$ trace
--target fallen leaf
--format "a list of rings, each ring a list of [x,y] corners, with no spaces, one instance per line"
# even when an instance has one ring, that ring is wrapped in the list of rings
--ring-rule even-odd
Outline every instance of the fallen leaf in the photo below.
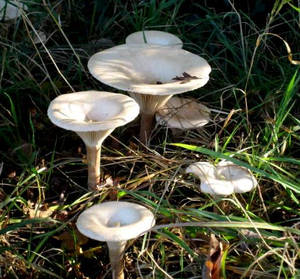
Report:
[[[65,249],[70,252],[74,252],[77,254],[81,253],[81,249],[80,246],[85,244],[88,242],[88,238],[83,235],[82,235],[75,227],[73,231],[65,231],[61,234],[57,236],[54,236],[54,238],[60,241],[61,241],[61,247]]]
[[[54,212],[54,208],[49,206],[47,203],[41,204],[36,203],[36,204],[28,200],[27,205],[28,206],[24,206],[23,210],[25,214],[29,215],[30,220],[31,219],[36,218],[46,218],[50,217],[53,213]]]
[[[200,79],[196,76],[192,76],[189,74],[185,72],[183,72],[182,76],[177,76],[174,78],[172,78],[172,80],[179,81],[181,81],[180,84],[183,84],[188,82],[192,80],[193,79]]]
[[[203,279],[220,279],[222,278],[220,274],[221,268],[222,259],[224,252],[224,248],[222,242],[218,241],[214,234],[211,234],[210,241],[209,253],[203,267],[202,274]]]

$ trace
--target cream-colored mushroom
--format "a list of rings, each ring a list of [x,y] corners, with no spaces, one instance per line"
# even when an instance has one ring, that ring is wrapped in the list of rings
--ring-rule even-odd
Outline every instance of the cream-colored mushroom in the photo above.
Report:
[[[28,8],[27,6],[19,1],[12,0],[8,1],[4,0],[0,0],[0,20],[6,21],[13,20],[17,18],[21,15],[22,11],[23,10],[27,10]]]
[[[224,196],[229,195],[235,193],[242,193],[250,191],[258,184],[255,178],[249,170],[245,168],[235,164],[229,161],[221,161],[216,167],[208,162],[198,162],[191,165],[186,169],[186,173],[192,173],[199,177],[201,181],[200,190],[205,193],[208,193],[214,196]]]
[[[181,40],[176,36],[170,33],[161,31],[151,30],[147,30],[143,31],[140,31],[133,33],[126,37],[126,41],[125,39],[126,44],[130,45],[141,44],[147,44],[157,46],[162,46],[178,48],[182,48],[183,44]]]
[[[37,31],[37,34],[33,32],[32,31],[33,38],[33,42],[36,44],[45,43],[47,39],[47,37],[45,33],[41,31]]]
[[[139,105],[131,98],[122,94],[118,94],[100,91],[84,91],[82,92],[64,94],[57,97],[50,103],[48,110],[48,116],[54,124],[62,128],[76,132],[82,139],[86,145],[88,168],[88,186],[90,190],[95,190],[100,182],[100,163],[101,145],[104,140],[115,128],[126,124],[134,119],[139,114]]]
[[[157,111],[155,115],[157,123],[161,125],[166,126],[172,130],[173,134],[178,134],[178,131],[182,131],[192,129],[196,129],[201,127],[207,124],[210,120],[210,112],[209,108],[202,104],[197,102],[190,98],[171,97],[168,102]]]
[[[79,231],[84,235],[95,240],[107,242],[112,270],[113,279],[124,279],[123,262],[123,255],[125,250],[126,242],[131,239],[134,239],[150,230],[154,226],[155,222],[154,216],[150,210],[143,206],[134,203],[119,201],[112,201],[92,206],[80,214],[76,224]]]
[[[102,82],[112,87],[129,92],[132,97],[139,103],[141,110],[141,119],[140,138],[142,142],[146,143],[149,139],[155,112],[161,107],[170,99],[172,95],[194,90],[205,85],[209,79],[209,75],[211,68],[205,59],[182,49],[156,47],[152,47],[147,45],[121,45],[94,54],[89,60],[88,64],[88,68],[92,75]]]

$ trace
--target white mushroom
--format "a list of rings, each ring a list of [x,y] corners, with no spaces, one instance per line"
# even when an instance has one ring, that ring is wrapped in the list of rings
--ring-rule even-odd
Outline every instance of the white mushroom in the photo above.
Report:
[[[121,90],[129,91],[131,96],[139,103],[141,110],[141,123],[140,138],[142,142],[146,143],[149,138],[155,112],[169,100],[172,95],[194,90],[205,85],[209,79],[209,75],[211,68],[205,59],[182,49],[156,47],[152,47],[145,45],[121,45],[94,54],[89,60],[88,65],[88,69],[95,78],[108,85]]]
[[[104,140],[115,128],[126,124],[134,119],[139,114],[139,105],[131,98],[122,94],[116,94],[108,92],[92,91],[84,91],[82,92],[72,93],[60,95],[51,102],[48,109],[48,116],[54,124],[62,128],[76,132],[82,139],[86,145],[88,166],[88,186],[90,190],[95,190],[100,181],[100,163],[101,145]]]
[[[182,130],[195,129],[203,126],[207,124],[210,120],[210,110],[204,105],[195,101],[194,99],[186,98],[172,97],[169,101],[156,112],[156,121],[161,125],[165,125],[171,129],[177,129]]]
[[[257,181],[256,179],[248,169],[235,164],[229,161],[224,160],[217,164],[217,175],[225,178],[226,179],[231,181],[233,185],[234,189],[234,193],[243,193],[251,191],[253,188],[257,186]]]
[[[124,279],[123,264],[123,256],[127,240],[134,239],[150,230],[154,226],[155,222],[154,216],[150,210],[143,206],[134,203],[113,201],[92,206],[80,214],[76,224],[79,231],[84,235],[95,240],[107,242],[112,269],[113,279]]]
[[[133,33],[126,37],[126,41],[125,39],[126,44],[130,45],[139,44],[143,44],[145,43],[151,45],[158,46],[162,46],[178,48],[182,48],[183,43],[182,42],[178,37],[170,33],[161,31],[149,30],[145,30],[147,31],[140,31]]]
[[[47,39],[46,35],[45,33],[41,31],[37,31],[37,33],[33,33],[35,32],[31,33],[33,34],[33,42],[36,44],[45,43]]]
[[[221,161],[216,167],[208,162],[198,162],[191,165],[186,169],[186,173],[192,173],[199,177],[201,181],[200,188],[202,192],[210,194],[214,196],[224,196],[229,195],[233,193],[242,193],[250,191],[257,185],[257,181],[249,170],[245,168],[228,161]]]
[[[27,10],[28,8],[27,6],[19,1],[11,0],[10,1],[4,0],[0,0],[0,20],[6,21],[13,20],[17,18],[21,15],[22,11],[23,10]]]

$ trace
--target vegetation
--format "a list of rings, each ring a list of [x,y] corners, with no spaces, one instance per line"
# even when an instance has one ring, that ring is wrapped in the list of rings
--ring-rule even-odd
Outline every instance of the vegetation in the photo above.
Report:
[[[0,22],[0,184],[0,278],[110,278],[108,252],[105,244],[88,240],[79,234],[74,225],[80,212],[95,203],[117,199],[143,203],[156,213],[157,225],[152,232],[137,240],[131,242],[125,256],[125,271],[127,278],[202,278],[203,267],[210,250],[209,242],[213,233],[223,245],[222,274],[224,278],[300,278],[299,248],[300,148],[299,72],[298,67],[300,12],[297,1],[282,0],[268,1],[253,0],[249,7],[242,1],[202,1],[176,0],[123,1],[119,0],[103,1],[45,1],[26,1],[28,8],[16,21]],[[184,94],[196,98],[212,109],[214,121],[198,131],[188,131],[176,138],[165,128],[157,126],[153,133],[150,148],[143,148],[137,139],[138,120],[116,130],[103,144],[102,157],[102,173],[113,178],[112,183],[95,193],[88,192],[86,184],[86,161],[84,144],[76,135],[54,126],[47,117],[46,111],[50,101],[60,94],[93,89],[117,92],[94,79],[87,71],[87,60],[93,53],[114,45],[122,44],[128,34],[143,29],[155,29],[170,32],[180,37],[184,43],[184,48],[207,59],[213,69],[209,83],[204,88]],[[213,200],[210,196],[199,192],[199,179],[185,174],[185,168],[191,163],[202,160],[216,163],[224,158],[249,168],[260,184],[253,192]],[[47,42],[34,43],[39,30],[46,32]],[[223,199],[226,205],[214,211]]]

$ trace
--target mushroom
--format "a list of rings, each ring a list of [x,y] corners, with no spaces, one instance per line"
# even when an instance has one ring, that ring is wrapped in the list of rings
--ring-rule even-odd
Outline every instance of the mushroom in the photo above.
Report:
[[[215,166],[207,162],[198,162],[191,165],[186,169],[186,173],[192,173],[199,177],[201,181],[200,188],[202,192],[210,194],[214,196],[224,196],[229,195],[235,193],[242,193],[250,191],[257,185],[257,181],[250,171],[244,167],[235,164],[229,161],[224,160],[219,163]]]
[[[126,243],[129,239],[134,239],[150,230],[154,226],[155,222],[154,216],[150,210],[145,207],[135,203],[119,201],[112,201],[110,202],[106,202],[92,206],[80,214],[76,224],[79,231],[84,235],[95,240],[107,242],[112,270],[112,279],[124,279],[123,263],[123,259]]]
[[[141,44],[145,43],[151,45],[158,46],[162,46],[178,48],[182,48],[183,44],[183,42],[176,36],[170,33],[161,31],[149,30],[145,30],[147,31],[140,31],[133,33],[126,37],[126,41],[125,39],[126,44],[130,45],[135,44]]]
[[[32,35],[33,33],[33,42],[36,44],[45,43],[47,41],[47,37],[45,33],[41,31],[36,31],[36,33],[33,32]]]
[[[8,21],[13,20],[17,18],[21,15],[22,9],[25,10],[29,9],[28,8],[24,3],[23,5],[20,1],[10,0],[12,1],[0,0],[0,20],[4,21]]]
[[[88,64],[88,68],[90,72],[95,78],[108,85],[115,88],[126,91],[139,103],[141,110],[140,140],[144,143],[148,142],[154,118],[155,112],[161,107],[170,99],[172,95],[194,90],[205,85],[208,81],[211,68],[205,59],[182,49],[156,47],[152,47],[147,45],[120,45],[94,54],[89,60]]]
[[[190,98],[186,98],[172,97],[166,104],[157,111],[155,115],[158,124],[166,126],[172,130],[173,134],[178,134],[178,131],[186,130],[191,129],[195,129],[203,126],[207,124],[210,120],[210,111],[205,105],[201,104]]]
[[[85,143],[87,152],[88,172],[88,186],[89,190],[95,190],[100,182],[100,165],[101,145],[104,140],[115,128],[126,124],[134,119],[139,114],[139,106],[134,100],[126,95],[100,91],[83,91],[81,92],[65,94],[56,97],[50,104],[48,110],[48,116],[54,124],[62,128],[76,132]]]
[[[201,180],[200,189],[202,192],[210,194],[214,198],[225,196],[235,193],[242,193],[250,191],[257,185],[257,181],[252,174],[248,169],[235,164],[229,161],[223,160],[215,166],[208,162],[198,162],[191,165],[186,169],[186,173],[192,173],[198,176]],[[219,207],[221,210],[225,210],[225,205],[224,201],[220,201]],[[213,209],[214,212],[219,212],[214,204]]]

